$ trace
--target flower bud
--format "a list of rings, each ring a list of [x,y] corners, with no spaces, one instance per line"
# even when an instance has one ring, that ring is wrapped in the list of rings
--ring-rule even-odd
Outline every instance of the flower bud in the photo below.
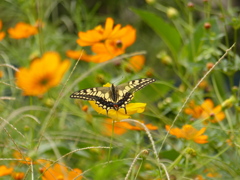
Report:
[[[208,63],[207,64],[206,66],[208,71],[209,70],[214,66],[214,63],[210,63],[212,62]]]
[[[204,23],[204,28],[208,30],[209,29],[211,28],[211,24],[209,22],[205,22],[207,23]]]
[[[221,105],[223,109],[229,108],[233,106],[233,105],[236,101],[236,98],[233,96],[229,97],[231,98],[225,100]]]
[[[187,6],[191,11],[194,7],[194,4],[191,2],[190,1],[187,5]]]
[[[145,0],[147,4],[151,5],[155,3],[157,1],[155,0]]]
[[[166,15],[167,13],[168,18],[173,19],[177,17],[178,16],[178,12],[175,8],[171,7],[170,6],[167,10]]]
[[[88,106],[86,105],[85,104],[82,108],[83,111],[86,112],[88,111]]]

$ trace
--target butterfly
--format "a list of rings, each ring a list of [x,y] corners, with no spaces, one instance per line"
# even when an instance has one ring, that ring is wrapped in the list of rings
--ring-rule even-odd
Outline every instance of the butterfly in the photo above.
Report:
[[[133,98],[133,94],[137,91],[141,89],[151,83],[155,82],[156,80],[152,78],[142,78],[144,79],[139,79],[130,81],[126,83],[116,86],[112,83],[111,87],[97,87],[85,89],[75,92],[71,94],[70,98],[81,99],[91,101],[95,101],[96,104],[101,108],[106,110],[107,114],[110,109],[113,109],[117,111],[121,108],[125,109],[125,114],[127,114],[126,106]]]

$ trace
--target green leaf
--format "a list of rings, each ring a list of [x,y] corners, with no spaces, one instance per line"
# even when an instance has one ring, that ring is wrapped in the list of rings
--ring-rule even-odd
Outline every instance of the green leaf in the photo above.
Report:
[[[175,28],[176,27],[172,26],[166,22],[160,17],[150,12],[141,10],[133,9],[134,12],[140,16],[142,20],[148,24],[159,36],[167,45],[173,54],[175,58],[177,57],[180,50],[182,44],[181,39],[181,37],[179,33]]]

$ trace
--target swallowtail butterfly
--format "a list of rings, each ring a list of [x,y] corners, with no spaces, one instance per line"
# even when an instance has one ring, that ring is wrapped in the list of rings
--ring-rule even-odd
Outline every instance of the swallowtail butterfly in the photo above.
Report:
[[[126,83],[116,86],[113,84],[109,87],[97,87],[86,89],[81,90],[73,93],[74,94],[71,94],[70,98],[81,99],[91,101],[95,101],[96,104],[100,107],[106,110],[107,114],[109,109],[113,109],[117,111],[118,109],[123,108],[124,108],[125,112],[127,115],[126,106],[133,98],[133,93],[141,89],[151,83],[156,81],[155,79],[151,78],[142,78],[144,79],[139,79],[130,81]]]

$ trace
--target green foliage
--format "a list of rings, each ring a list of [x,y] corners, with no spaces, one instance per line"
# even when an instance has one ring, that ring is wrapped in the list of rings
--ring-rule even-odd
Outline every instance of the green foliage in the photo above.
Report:
[[[39,169],[45,166],[37,161],[45,158],[51,165],[50,169],[56,164],[63,163],[69,171],[75,168],[81,169],[84,177],[81,179],[108,180],[132,179],[146,180],[153,179],[195,179],[200,176],[204,179],[239,179],[240,175],[239,166],[240,141],[239,134],[240,111],[239,102],[239,79],[240,62],[238,36],[240,24],[238,2],[233,0],[222,2],[217,0],[209,1],[200,1],[195,4],[190,4],[186,1],[161,1],[155,0],[137,1],[121,1],[117,2],[109,1],[55,0],[51,1],[31,0],[0,0],[0,18],[2,25],[0,33],[5,31],[6,35],[0,42],[0,163],[0,179],[13,179],[8,175],[1,177],[1,165],[14,168],[14,172],[25,172],[25,179],[42,179],[42,175]],[[106,122],[107,116],[98,113],[85,101],[69,98],[72,93],[81,89],[96,87],[100,87],[107,83],[119,84],[146,77],[155,78],[157,81],[134,94],[133,103],[146,103],[146,110],[142,113],[137,113],[131,116],[135,120],[128,120],[129,124],[122,129],[123,135],[112,134],[111,124]],[[122,54],[108,61],[98,64],[93,62],[79,61],[70,58],[66,54],[67,50],[84,50],[88,53],[92,51],[92,47],[82,47],[77,44],[78,32],[85,32],[99,25],[103,26],[107,17],[112,17],[115,24],[119,24],[123,27],[130,25],[137,30],[136,42]],[[61,63],[65,59],[69,59],[70,66],[59,83],[39,96],[25,96],[22,90],[18,87],[16,74],[22,68],[28,68],[48,51],[57,52],[61,57]],[[27,38],[17,39],[11,38],[8,29],[15,26],[19,21],[38,27],[38,33]],[[198,130],[206,127],[206,131],[195,135],[205,139],[203,135],[207,135],[207,143],[200,143],[191,134],[193,130],[186,133],[176,135],[179,129],[183,130],[183,126],[188,124]],[[140,71],[134,71],[129,64],[131,57],[137,54],[145,55],[146,61]],[[158,129],[145,131],[140,121],[146,125],[150,124]],[[43,71],[54,65],[50,58],[48,67],[42,67],[39,72]],[[214,105],[204,105],[206,99],[211,99]],[[172,124],[172,131],[168,132],[164,126]],[[21,153],[19,158],[12,154],[17,151]],[[30,158],[34,164],[26,163],[26,158]],[[187,113],[186,108],[191,108],[193,113]],[[224,119],[220,117],[219,113],[225,113]],[[26,80],[31,77],[28,73]],[[213,122],[217,118],[222,120]]]

